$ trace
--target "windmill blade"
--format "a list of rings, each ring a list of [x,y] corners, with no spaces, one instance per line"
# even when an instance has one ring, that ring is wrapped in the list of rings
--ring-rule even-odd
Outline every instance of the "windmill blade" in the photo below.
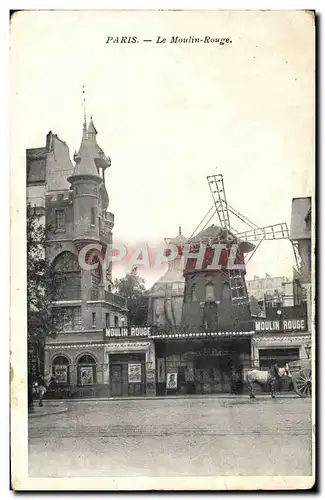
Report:
[[[258,243],[255,247],[251,254],[250,255],[246,263],[246,268],[248,264],[256,252],[258,248],[259,248],[261,244],[264,240],[264,238],[262,239],[260,239]]]
[[[208,183],[219,218],[221,227],[224,229],[230,229],[230,222],[228,208],[224,186],[223,177],[222,173],[217,175],[207,176]]]
[[[238,211],[232,207],[228,204],[228,211],[234,215],[248,226],[253,229],[254,228],[258,228],[258,226],[253,222]]]
[[[237,237],[243,241],[250,241],[271,240],[289,239],[289,233],[287,223],[281,223],[273,225],[267,226],[260,228],[256,228],[237,234]]]
[[[200,231],[203,231],[209,223],[214,216],[216,212],[215,206],[212,206],[209,210],[205,215],[198,225],[192,233],[188,240],[190,240],[192,239],[194,235],[198,233],[200,228]],[[206,221],[203,226],[202,228],[202,225],[205,220],[207,220]],[[212,215],[211,213],[212,211]],[[210,214],[210,218],[209,216]]]

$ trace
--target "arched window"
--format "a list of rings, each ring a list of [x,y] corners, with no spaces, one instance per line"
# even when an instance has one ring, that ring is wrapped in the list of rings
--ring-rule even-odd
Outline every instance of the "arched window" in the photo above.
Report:
[[[91,260],[91,264],[97,264],[96,268],[91,270],[91,296],[92,300],[97,300],[98,298],[99,289],[99,285],[102,281],[102,272],[100,262],[97,256],[95,254]]]
[[[53,264],[54,283],[55,293],[55,300],[72,300],[81,298],[81,272],[77,256],[67,251],[65,251],[58,255]]]
[[[207,283],[205,289],[205,300],[208,301],[214,301],[215,299],[214,291],[214,287],[212,283]]]
[[[91,385],[96,383],[96,363],[93,357],[89,355],[83,355],[78,362],[78,385]]]
[[[196,289],[195,283],[193,286],[192,284],[191,291],[191,302],[197,302]]]
[[[53,360],[52,365],[52,373],[54,377],[57,384],[69,384],[70,382],[69,363],[68,359],[64,356],[58,356]]]
[[[222,292],[222,299],[225,300],[230,300],[231,297],[230,292],[230,287],[228,283],[226,283],[223,285]]]

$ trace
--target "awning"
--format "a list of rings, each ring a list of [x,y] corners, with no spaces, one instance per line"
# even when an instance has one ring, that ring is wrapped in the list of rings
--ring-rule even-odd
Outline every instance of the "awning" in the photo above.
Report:
[[[150,337],[158,339],[167,338],[202,338],[213,337],[217,338],[220,337],[237,337],[252,336],[256,331],[231,331],[229,332],[206,332],[190,333],[168,334],[151,334]]]

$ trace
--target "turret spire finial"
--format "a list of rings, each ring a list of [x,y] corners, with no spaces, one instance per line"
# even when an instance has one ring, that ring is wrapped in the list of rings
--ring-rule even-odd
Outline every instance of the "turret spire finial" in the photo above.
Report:
[[[86,132],[87,125],[86,120],[86,106],[85,89],[85,85],[82,86],[83,102],[84,112],[84,116],[83,131]]]

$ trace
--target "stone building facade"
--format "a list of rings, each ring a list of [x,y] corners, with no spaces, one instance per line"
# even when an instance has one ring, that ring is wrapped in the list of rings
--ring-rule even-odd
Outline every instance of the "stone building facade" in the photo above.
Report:
[[[296,277],[300,286],[305,288],[307,301],[300,304],[295,304],[291,307],[280,305],[276,308],[267,308],[265,321],[256,321],[257,328],[252,340],[252,361],[255,366],[263,366],[275,361],[281,363],[285,361],[304,360],[310,357],[314,323],[313,319],[314,313],[312,305],[313,299],[312,261],[311,220],[312,201],[310,197],[305,198],[293,198],[292,203],[290,233],[290,239],[297,251],[300,258],[300,265],[296,272]]]
[[[58,290],[58,298],[53,304],[61,319],[60,332],[55,339],[48,338],[45,346],[44,361],[44,370],[54,375],[58,386],[82,395],[110,395],[112,387],[112,372],[116,373],[113,385],[119,384],[115,368],[128,370],[128,354],[140,364],[140,385],[137,392],[145,392],[146,370],[153,355],[149,348],[153,342],[148,339],[144,342],[112,338],[107,338],[105,329],[127,327],[127,299],[112,292],[112,282],[111,267],[108,259],[101,260],[98,255],[86,252],[87,245],[100,249],[100,256],[109,255],[105,252],[112,241],[112,232],[114,225],[114,214],[108,211],[109,199],[105,183],[105,172],[111,163],[97,143],[97,132],[91,118],[88,127],[84,123],[80,148],[74,155],[74,165],[70,159],[69,148],[56,134],[48,133],[45,147],[28,149],[26,153],[27,165],[27,201],[42,214],[42,222],[52,226],[47,253],[48,258],[54,272],[55,283]],[[123,355],[116,365],[117,357]],[[92,265],[92,270],[83,264]],[[126,377],[124,371],[121,380]],[[81,258],[83,251],[86,256]]]
[[[183,274],[183,264],[181,250],[183,244],[188,240],[182,235],[181,228],[179,228],[179,234],[174,238],[167,238],[165,243],[174,245],[179,251],[175,257],[168,262],[168,267],[165,273],[152,287],[149,292],[148,314],[147,325],[153,325],[160,327],[168,326],[174,329],[181,324],[182,311],[185,280]]]

